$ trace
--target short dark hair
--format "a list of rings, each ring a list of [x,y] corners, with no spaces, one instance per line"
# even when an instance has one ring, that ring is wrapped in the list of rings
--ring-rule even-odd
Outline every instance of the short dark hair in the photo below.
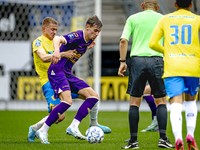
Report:
[[[192,0],[176,0],[176,4],[177,2],[178,7],[183,8],[188,8],[192,2]]]
[[[89,17],[86,23],[87,26],[87,24],[91,26],[89,27],[91,27],[95,25],[97,25],[100,29],[103,25],[101,21],[100,21],[96,15],[95,16]]]

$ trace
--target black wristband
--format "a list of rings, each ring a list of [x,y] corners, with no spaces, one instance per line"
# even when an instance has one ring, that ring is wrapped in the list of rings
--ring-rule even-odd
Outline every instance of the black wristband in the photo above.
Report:
[[[126,60],[121,60],[121,59],[120,57],[119,62],[126,62]]]

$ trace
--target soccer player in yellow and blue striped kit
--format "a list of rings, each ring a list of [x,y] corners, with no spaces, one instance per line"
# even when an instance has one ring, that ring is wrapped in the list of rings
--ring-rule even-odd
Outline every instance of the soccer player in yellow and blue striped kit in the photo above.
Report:
[[[188,146],[188,150],[198,150],[194,137],[194,133],[196,125],[197,114],[196,97],[197,93],[199,89],[200,65],[200,53],[199,40],[200,20],[200,16],[196,15],[189,11],[192,6],[192,0],[176,0],[175,5],[177,7],[177,11],[166,15],[159,21],[152,34],[149,44],[150,47],[155,50],[164,54],[164,74],[163,76],[167,94],[168,95],[171,109],[170,114],[170,119],[175,140],[176,143],[175,148],[177,150],[184,149],[182,134],[182,112],[183,94],[185,91],[185,112],[187,131],[186,141]],[[162,37],[164,34],[164,46],[161,46],[158,42]]]

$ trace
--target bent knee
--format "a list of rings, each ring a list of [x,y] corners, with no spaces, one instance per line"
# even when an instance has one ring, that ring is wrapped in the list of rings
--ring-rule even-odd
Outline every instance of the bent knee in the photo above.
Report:
[[[90,96],[85,99],[92,98],[97,99],[99,102],[99,98],[98,95],[96,96]]]
[[[73,104],[72,99],[65,99],[60,102],[62,102],[66,103],[70,105],[72,105]]]

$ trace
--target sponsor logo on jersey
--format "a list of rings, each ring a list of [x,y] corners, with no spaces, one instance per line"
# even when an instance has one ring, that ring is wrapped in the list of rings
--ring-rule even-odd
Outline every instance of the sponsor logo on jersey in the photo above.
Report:
[[[36,41],[35,46],[38,47],[42,46],[41,45],[41,41],[37,40]]]
[[[63,87],[61,88],[70,87],[69,85],[66,85],[62,86]]]
[[[48,54],[53,54],[55,52],[53,51],[48,51]]]
[[[78,37],[79,36],[78,33],[74,33],[75,37]]]

